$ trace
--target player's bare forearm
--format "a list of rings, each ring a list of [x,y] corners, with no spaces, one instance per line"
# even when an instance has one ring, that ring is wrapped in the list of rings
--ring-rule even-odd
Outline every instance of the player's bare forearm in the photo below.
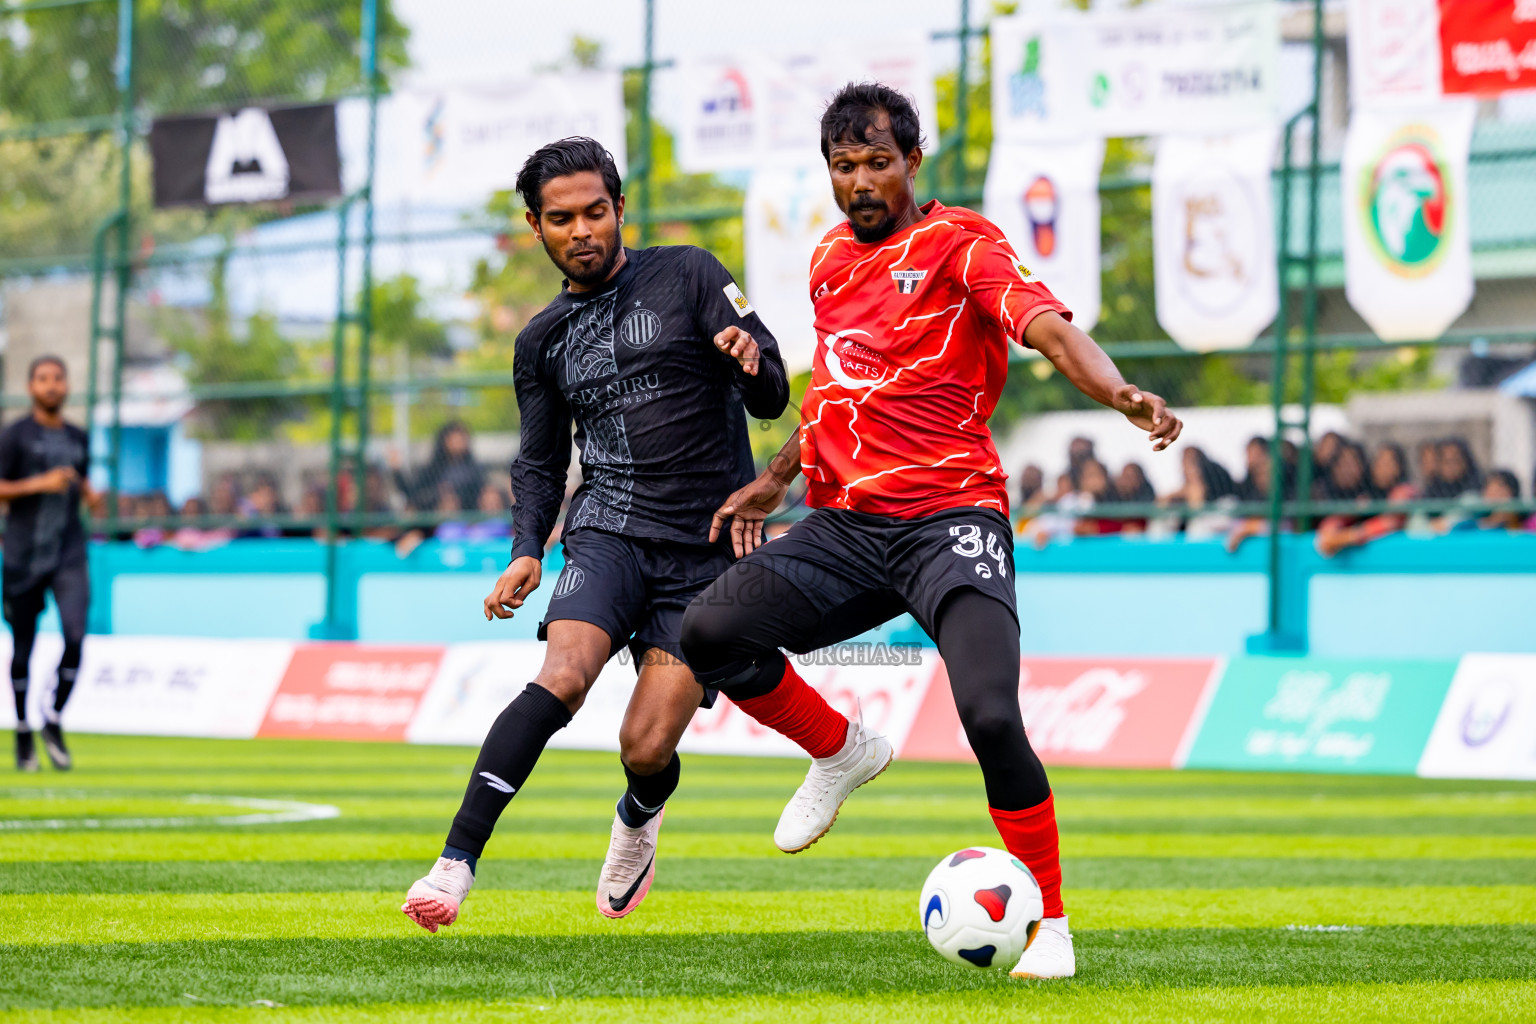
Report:
[[[787,486],[799,476],[802,470],[800,453],[801,449],[799,428],[796,428],[779,451],[770,461],[766,471],[774,476],[778,481]]]
[[[1110,357],[1087,334],[1053,311],[1047,311],[1032,318],[1024,333],[1024,341],[1042,354],[1082,393],[1100,403],[1122,413],[1134,425],[1147,431],[1155,451],[1164,450],[1176,440],[1182,429],[1182,421],[1169,410],[1161,397],[1126,382]]]

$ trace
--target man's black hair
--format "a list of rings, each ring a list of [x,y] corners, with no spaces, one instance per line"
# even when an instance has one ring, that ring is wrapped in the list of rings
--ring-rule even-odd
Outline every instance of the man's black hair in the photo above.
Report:
[[[846,84],[830,101],[821,118],[821,151],[824,159],[829,158],[831,147],[838,142],[846,140],[868,142],[882,111],[887,115],[892,135],[903,156],[924,145],[918,112],[910,98],[898,91],[880,83],[863,82]]]
[[[537,218],[542,212],[542,187],[553,179],[583,172],[599,173],[611,198],[616,202],[621,194],[622,184],[613,155],[592,138],[578,136],[566,138],[542,147],[529,156],[518,173],[515,187],[528,210]]]
[[[67,377],[68,373],[67,366],[61,357],[51,354],[43,354],[30,361],[27,380],[31,381],[38,369],[45,365],[54,365]]]

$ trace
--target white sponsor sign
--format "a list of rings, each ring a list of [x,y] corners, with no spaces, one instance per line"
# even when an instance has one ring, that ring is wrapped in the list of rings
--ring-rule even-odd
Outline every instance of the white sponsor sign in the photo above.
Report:
[[[1243,2],[1180,8],[1160,3],[1142,8],[1091,13],[1053,12],[1044,16],[1022,15],[994,19],[991,26],[994,133],[998,141],[1019,142],[1072,138],[1150,135],[1198,129],[1209,132],[1234,131],[1275,122],[1278,112],[1279,5],[1269,2]]]
[[[787,53],[751,52],[732,57],[684,62],[679,68],[682,114],[677,130],[677,156],[681,169],[694,173],[754,169],[769,165],[811,166],[821,164],[819,123],[825,105],[835,92],[850,82],[877,81],[908,95],[916,105],[927,141],[937,143],[935,100],[926,39],[912,34],[871,42],[847,43]]]
[[[252,107],[218,117],[205,170],[205,199],[208,204],[247,203],[285,198],[288,194],[290,178],[289,164],[267,110]]]
[[[774,168],[754,172],[747,191],[744,214],[744,234],[748,291],[759,315],[773,333],[791,373],[810,367],[815,350],[814,307],[809,294],[809,266],[816,247],[828,231],[845,219],[835,202],[825,166]]]
[[[254,737],[294,651],[294,643],[278,640],[237,640],[106,635],[86,637],[79,677],[62,719],[65,729],[96,733],[247,738]],[[29,713],[35,726],[40,725],[43,700],[51,700],[62,640],[56,633],[39,636],[33,652]],[[0,639],[5,658],[10,658],[9,636]],[[7,709],[8,725],[14,725],[14,713]]]
[[[1074,325],[1088,332],[1099,319],[1101,304],[1100,198],[1098,188],[1106,145],[1101,137],[1055,143],[999,144],[994,147],[986,180],[984,204],[985,215],[1002,230],[1021,261],[1072,311]]]
[[[1470,654],[1463,657],[1432,730],[1416,774],[1427,777],[1491,778],[1536,780],[1536,654]]]
[[[1230,135],[1211,136],[1169,135],[1159,141],[1152,184],[1156,310],[1159,324],[1183,347],[1199,351],[1250,345],[1278,311],[1278,287],[1271,175],[1276,133],[1272,126]]]
[[[1347,11],[1350,100],[1355,108],[1397,103],[1420,103],[1438,98],[1442,92],[1442,62],[1439,0],[1349,0]]]
[[[375,197],[382,202],[415,202],[462,206],[480,203],[495,191],[511,189],[525,159],[543,145],[572,135],[596,138],[613,154],[621,177],[626,170],[625,125],[621,75],[616,71],[542,72],[485,89],[416,90],[398,93],[381,101]]]
[[[546,645],[536,640],[459,643],[448,646],[437,674],[406,733],[407,742],[480,746],[496,717],[535,678],[543,662]],[[617,750],[620,725],[635,685],[636,673],[633,664],[615,657],[606,666],[570,725],[556,733],[548,745],[555,749]]]
[[[1474,292],[1469,223],[1467,168],[1476,104],[1470,99],[1446,99],[1420,107],[1356,109],[1350,122],[1341,171],[1346,290],[1349,302],[1378,336],[1387,341],[1425,340],[1439,337],[1468,307]]]
[[[909,663],[849,665],[805,664],[792,655],[797,672],[837,710],[852,718],[861,713],[869,727],[887,736],[896,751],[902,750],[933,675],[939,657],[934,649],[913,650]],[[680,751],[707,754],[806,757],[805,752],[792,741],[753,720],[728,699],[721,696],[713,708],[697,713],[678,746]],[[820,653],[824,656],[855,650],[856,645],[846,645]],[[884,648],[894,654],[897,648]]]

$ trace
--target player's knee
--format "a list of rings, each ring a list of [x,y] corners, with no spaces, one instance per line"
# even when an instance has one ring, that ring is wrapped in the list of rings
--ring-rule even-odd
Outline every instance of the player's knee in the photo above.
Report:
[[[590,687],[590,682],[581,670],[572,666],[553,666],[545,665],[533,682],[547,690],[562,702],[572,714],[579,710]]]
[[[655,775],[667,769],[672,759],[674,751],[672,747],[653,736],[628,736],[621,733],[621,760],[625,767],[636,775],[645,776]]]
[[[1007,745],[1016,745],[1024,739],[1024,732],[1021,713],[1016,701],[989,700],[973,702],[958,709],[962,724],[971,746],[976,750],[993,749]]]

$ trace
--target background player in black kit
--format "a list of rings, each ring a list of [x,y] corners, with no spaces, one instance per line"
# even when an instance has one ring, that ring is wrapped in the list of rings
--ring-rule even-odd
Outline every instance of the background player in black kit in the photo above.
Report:
[[[742,407],[754,417],[777,418],[788,404],[788,381],[776,343],[718,259],[690,245],[626,250],[620,236],[624,204],[614,159],[594,140],[574,137],[546,146],[529,158],[516,181],[534,231],[567,279],[565,289],[520,332],[514,351],[514,376],[521,420],[521,446],[512,468],[514,539],[511,564],[484,603],[486,617],[509,618],[541,581],[541,557],[564,497],[574,425],[584,481],[572,500],[562,536],[566,560],[538,635],[549,643],[540,673],[491,726],[440,860],[409,892],[403,911],[429,931],[452,922],[473,881],[473,868],[499,816],[532,769],[549,738],[571,720],[607,660],[627,645],[642,668],[619,736],[628,789],[620,801],[597,893],[597,908],[612,918],[628,914],[650,890],[662,806],[677,786],[680,768],[676,745],[697,707],[713,701],[682,660],[678,634],[688,603],[732,564],[730,546],[709,541],[711,516],[721,500],[756,476]]]
[[[30,414],[0,432],[0,499],[9,503],[3,539],[3,614],[13,634],[11,673],[17,722],[16,755],[18,769],[34,772],[38,767],[33,735],[26,717],[30,658],[47,591],[53,590],[65,643],[52,700],[45,706],[42,733],[45,748],[55,768],[66,770],[72,765],[59,722],[80,665],[89,599],[86,538],[80,514],[81,496],[89,498],[89,446],[86,432],[63,421],[62,410],[69,393],[65,364],[56,356],[41,356],[29,366]]]

